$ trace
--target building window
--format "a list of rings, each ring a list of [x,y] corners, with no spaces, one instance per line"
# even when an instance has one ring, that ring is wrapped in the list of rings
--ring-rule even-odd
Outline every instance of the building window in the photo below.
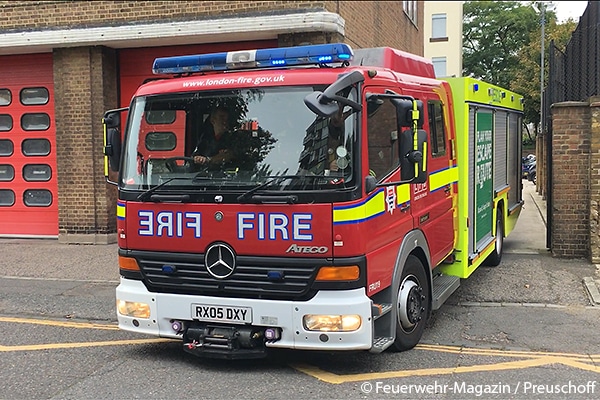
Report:
[[[0,114],[0,131],[4,132],[12,130],[13,126],[13,120],[11,115],[7,114]]]
[[[432,61],[434,68],[436,78],[437,77],[446,77],[447,75],[447,67],[446,58],[445,56],[443,57],[432,57]]]
[[[15,195],[13,191],[9,189],[0,189],[0,207],[9,207],[15,204]]]
[[[23,178],[27,181],[31,182],[32,181],[49,181],[51,178],[51,169],[49,165],[45,164],[28,164],[23,167]]]
[[[22,145],[22,154],[26,156],[46,156],[50,154],[51,149],[51,145],[49,140],[43,138],[41,139],[27,139],[23,140]]]
[[[0,164],[0,181],[5,182],[12,181],[14,178],[14,168],[12,165],[4,164]]]
[[[446,14],[432,14],[432,34],[431,39],[447,39],[446,21],[447,19]]]
[[[23,195],[23,201],[26,206],[33,207],[49,207],[52,203],[52,194],[49,190],[43,189],[32,189],[30,190],[26,190]]]
[[[403,9],[405,13],[416,26],[417,24],[417,1],[403,1]]]
[[[44,105],[48,103],[49,99],[49,92],[47,88],[41,87],[35,88],[25,88],[21,90],[20,95],[20,100],[23,105]]]
[[[14,145],[12,141],[8,139],[0,139],[0,156],[10,156],[13,154],[14,150]]]
[[[12,101],[12,97],[11,93],[9,89],[0,89],[0,106],[5,106],[10,105]]]
[[[28,114],[23,114],[21,118],[21,125],[22,129],[26,131],[41,130],[45,130],[49,129],[50,125],[50,118],[48,114],[44,113],[30,113]]]

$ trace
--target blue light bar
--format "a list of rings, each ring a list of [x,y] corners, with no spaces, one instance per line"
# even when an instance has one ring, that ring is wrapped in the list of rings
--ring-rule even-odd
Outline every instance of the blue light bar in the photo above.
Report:
[[[340,63],[352,60],[353,52],[349,45],[338,43],[334,44],[311,45],[292,47],[235,51],[218,53],[195,55],[167,57],[155,59],[152,70],[154,74],[176,74],[211,71],[221,71],[241,69],[268,68],[287,66],[313,65],[329,63]]]

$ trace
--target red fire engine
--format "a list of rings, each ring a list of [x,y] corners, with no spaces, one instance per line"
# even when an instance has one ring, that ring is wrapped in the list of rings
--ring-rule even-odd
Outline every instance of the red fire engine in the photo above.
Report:
[[[116,291],[119,328],[125,330],[181,340],[185,350],[199,355],[228,358],[263,357],[270,348],[325,350],[407,350],[419,343],[428,318],[481,263],[500,264],[504,237],[512,230],[522,207],[520,170],[522,98],[515,93],[469,78],[435,80],[432,64],[427,59],[389,48],[353,50],[343,43],[162,58],[155,59],[153,72],[164,77],[140,86],[127,109],[110,110],[104,115],[106,166],[118,172],[117,206],[120,282]],[[213,119],[214,110],[224,110],[221,123]]]

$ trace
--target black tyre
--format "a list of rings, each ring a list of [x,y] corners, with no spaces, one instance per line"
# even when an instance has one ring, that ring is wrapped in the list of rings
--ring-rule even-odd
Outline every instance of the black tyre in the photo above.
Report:
[[[401,351],[409,350],[418,344],[425,329],[430,312],[430,282],[425,271],[422,262],[416,257],[411,255],[407,259],[402,276],[398,294],[398,298],[395,305],[397,318],[396,323],[396,336],[394,344],[391,346],[392,350]]]
[[[530,173],[530,179],[535,185],[536,183],[536,172],[534,171]]]
[[[494,267],[499,265],[501,261],[502,257],[503,249],[504,231],[503,218],[503,212],[502,208],[497,208],[496,229],[496,233],[494,250],[493,251],[484,262],[485,265]]]

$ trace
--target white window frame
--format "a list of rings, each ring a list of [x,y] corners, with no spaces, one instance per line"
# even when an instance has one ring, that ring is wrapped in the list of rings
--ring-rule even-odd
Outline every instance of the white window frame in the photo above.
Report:
[[[432,57],[432,61],[434,68],[436,78],[445,77],[447,76],[447,58],[446,56],[442,56],[440,57]]]
[[[439,13],[435,14],[432,14],[432,27],[431,38],[436,39],[447,38],[447,15],[444,13]]]
[[[405,13],[413,23],[416,27],[417,25],[417,16],[418,18],[417,9],[417,1],[415,0],[404,0],[403,3],[403,9]]]

